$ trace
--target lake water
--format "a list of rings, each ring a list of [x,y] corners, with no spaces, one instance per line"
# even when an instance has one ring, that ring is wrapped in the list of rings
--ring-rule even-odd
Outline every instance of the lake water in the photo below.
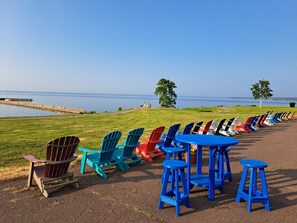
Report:
[[[145,102],[150,103],[152,107],[159,107],[158,101],[158,97],[151,95],[140,95],[118,94],[103,94],[81,93],[68,93],[46,92],[31,92],[9,91],[0,91],[0,98],[31,98],[35,104],[43,104],[60,106],[78,108],[82,108],[88,111],[102,112],[107,111],[114,112],[120,107],[124,109],[139,107]],[[226,106],[232,106],[239,105],[243,106],[248,105],[259,105],[258,101],[251,98],[235,98],[213,97],[183,96],[179,96],[176,103],[177,108],[196,107],[219,106],[221,105]],[[57,114],[52,112],[38,110],[18,107],[5,105],[0,104],[0,116],[43,116]],[[289,102],[286,100],[267,100],[263,102],[263,106],[288,106]]]

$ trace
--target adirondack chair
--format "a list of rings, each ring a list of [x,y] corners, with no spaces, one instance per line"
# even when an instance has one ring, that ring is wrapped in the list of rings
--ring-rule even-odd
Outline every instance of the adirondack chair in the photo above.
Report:
[[[249,126],[251,122],[254,117],[255,116],[251,116],[247,118],[246,121],[242,122],[243,123],[238,123],[236,127],[236,130],[244,133],[249,133],[252,131],[247,127]]]
[[[227,132],[229,134],[232,136],[237,135],[235,134],[239,134],[239,131],[236,130],[236,126],[238,125],[239,117],[235,117],[235,118],[230,126],[230,127]]]
[[[30,165],[28,181],[28,187],[31,187],[33,178],[37,184],[42,194],[46,197],[48,197],[50,193],[64,186],[69,184],[73,184],[75,188],[79,188],[78,180],[75,178],[73,173],[68,171],[69,164],[77,158],[77,154],[74,153],[80,141],[78,137],[72,136],[68,136],[62,137],[49,142],[46,147],[46,160],[41,160],[37,159],[32,155],[27,155],[23,157],[30,162]],[[35,166],[35,164],[43,164],[41,165]]]
[[[191,133],[195,134],[199,134],[199,130],[203,123],[203,121],[196,123],[194,127],[194,128]]]
[[[290,120],[294,120],[295,118],[295,112],[293,112],[289,114],[288,119]]]
[[[112,166],[116,166],[119,170],[124,171],[125,169],[121,164],[121,160],[116,157],[114,153],[117,148],[116,147],[121,136],[121,132],[119,131],[114,131],[112,132],[111,132],[105,136],[101,145],[101,151],[93,150],[86,148],[79,148],[79,150],[83,152],[81,163],[81,166],[80,173],[83,174],[85,170],[85,164],[87,164],[95,170],[99,175],[105,179],[109,177],[105,174],[104,169]]]
[[[156,148],[157,143],[161,141],[160,137],[164,131],[165,127],[164,126],[160,126],[162,127],[155,128],[152,132],[147,141],[145,141],[141,142],[141,144],[135,148],[135,152],[141,156],[147,161],[149,162],[153,162],[153,159],[151,158],[157,157],[162,158],[164,159],[165,157],[163,153],[163,152]]]
[[[207,132],[208,132],[211,125],[213,121],[214,120],[209,120],[211,121],[208,121],[204,127],[205,128],[203,128],[199,130],[199,134],[207,134]]]
[[[218,125],[218,119],[214,119],[212,122],[210,127],[206,134],[209,135],[213,135]]]
[[[130,168],[129,165],[133,163],[137,163],[142,164],[142,162],[141,160],[134,151],[136,147],[140,145],[140,144],[139,140],[142,134],[143,134],[144,128],[139,128],[132,130],[129,132],[126,140],[123,140],[124,144],[121,144],[117,145],[118,150],[115,151],[115,156],[117,156],[117,158],[121,160],[121,164],[125,169],[129,169]]]
[[[184,132],[179,132],[179,134],[191,134],[191,131],[194,125],[193,121],[192,123],[188,123],[185,127],[183,131]],[[173,142],[175,146],[180,147],[181,145],[182,144],[174,139]]]
[[[251,132],[256,131],[259,129],[255,127],[256,124],[260,116],[258,115],[259,116],[254,116],[251,121],[249,125],[247,126],[248,128]]]
[[[175,136],[179,129],[180,125],[181,124],[175,124],[171,126],[166,134],[163,135],[163,137],[162,141],[160,141],[157,145],[159,150],[160,150],[165,153],[164,148],[167,147],[172,147],[173,145],[173,143]]]
[[[225,136],[235,135],[231,133],[230,134],[229,130],[231,126],[231,125],[233,122],[235,118],[235,117],[231,118],[230,118],[228,122],[226,123],[228,124],[223,124],[222,128],[219,130],[219,134]]]
[[[214,132],[215,135],[221,135],[220,130],[221,130],[224,123],[226,119],[222,119],[219,123],[215,131]]]
[[[192,123],[188,123],[185,127],[182,133],[183,134],[190,134],[192,129],[194,125],[193,121]]]

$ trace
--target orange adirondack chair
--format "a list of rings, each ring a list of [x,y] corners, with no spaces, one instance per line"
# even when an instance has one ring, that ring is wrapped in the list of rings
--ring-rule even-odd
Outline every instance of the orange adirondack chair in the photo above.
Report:
[[[156,147],[157,143],[161,141],[161,139],[160,138],[166,127],[162,126],[161,127],[155,128],[152,132],[147,141],[142,141],[140,145],[135,148],[135,152],[145,159],[145,160],[149,162],[153,162],[153,159],[151,158],[157,157],[161,158],[165,158],[164,154],[158,149]]]
[[[250,133],[251,131],[248,127],[251,123],[252,119],[253,121],[254,116],[250,116],[252,117],[248,117],[245,122],[240,123],[236,126],[236,130],[244,133]]]
[[[75,188],[79,189],[78,181],[71,172],[67,172],[71,161],[73,161],[77,158],[77,154],[74,153],[80,141],[78,137],[74,136],[68,136],[64,137],[58,138],[48,143],[46,149],[46,160],[40,160],[36,159],[33,155],[27,155],[23,157],[29,161],[30,161],[30,165],[28,181],[28,187],[32,187],[32,179],[34,178],[43,195],[48,198],[50,192],[49,190],[53,191],[58,189],[68,184],[73,184]],[[37,163],[41,163],[44,165],[33,166]]]

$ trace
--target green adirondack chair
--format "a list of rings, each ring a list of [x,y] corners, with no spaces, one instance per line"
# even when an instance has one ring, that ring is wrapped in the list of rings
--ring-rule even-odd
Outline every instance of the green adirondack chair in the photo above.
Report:
[[[85,164],[87,164],[91,167],[101,176],[105,179],[107,179],[108,178],[104,171],[104,169],[108,167],[115,166],[120,170],[123,171],[125,170],[123,166],[121,164],[121,160],[116,157],[114,153],[117,149],[116,147],[121,136],[121,132],[119,131],[115,131],[111,132],[105,136],[101,145],[101,149],[100,151],[88,149],[89,148],[79,148],[79,150],[83,152],[81,163],[81,166],[80,173],[83,174],[85,169]]]
[[[124,144],[119,144],[118,147],[118,151],[117,149],[115,153],[117,157],[117,158],[121,160],[121,164],[124,168],[129,169],[129,165],[133,163],[137,163],[142,164],[142,162],[141,160],[134,152],[135,147],[139,146],[140,144],[139,140],[144,131],[144,128],[138,128],[133,130],[132,130],[129,132],[126,140],[122,140],[124,141]]]

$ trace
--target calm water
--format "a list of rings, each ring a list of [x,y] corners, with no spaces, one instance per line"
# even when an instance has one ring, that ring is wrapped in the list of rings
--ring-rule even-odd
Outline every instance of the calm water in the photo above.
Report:
[[[117,94],[98,94],[76,93],[64,93],[42,92],[14,92],[0,91],[0,98],[4,98],[8,97],[15,98],[29,98],[33,99],[33,103],[79,108],[83,108],[87,111],[94,111],[98,112],[109,111],[114,112],[120,107],[124,109],[139,107],[145,102],[149,102],[154,107],[159,107],[158,101],[158,97],[151,95],[139,95]],[[258,105],[258,101],[251,99],[246,99],[215,97],[179,96],[177,102],[177,108],[196,107],[217,106],[221,105],[226,106],[243,105]],[[0,116],[42,116],[55,114],[57,113],[32,109],[3,105],[0,104]],[[268,100],[263,102],[263,105],[276,106],[288,106],[289,102],[284,100]]]

